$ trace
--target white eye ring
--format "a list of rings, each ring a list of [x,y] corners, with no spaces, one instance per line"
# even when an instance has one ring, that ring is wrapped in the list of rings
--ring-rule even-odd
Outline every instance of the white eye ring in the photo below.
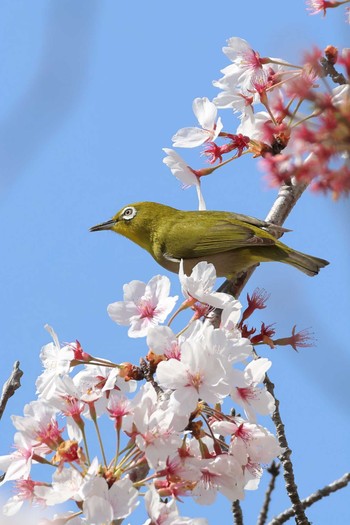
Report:
[[[127,206],[122,212],[122,218],[126,220],[130,220],[134,218],[137,213],[137,211],[134,207],[130,206]]]

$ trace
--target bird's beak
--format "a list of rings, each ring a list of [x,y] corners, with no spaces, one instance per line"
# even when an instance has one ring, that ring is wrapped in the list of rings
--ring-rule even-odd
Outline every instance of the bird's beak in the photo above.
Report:
[[[89,229],[90,232],[106,230],[111,230],[116,223],[118,221],[114,219],[111,219],[107,221],[94,226]]]

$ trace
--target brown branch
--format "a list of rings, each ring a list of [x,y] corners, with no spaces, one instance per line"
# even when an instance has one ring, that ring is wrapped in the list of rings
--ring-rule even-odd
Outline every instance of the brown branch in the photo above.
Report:
[[[3,386],[2,393],[0,400],[0,419],[1,419],[7,404],[9,398],[13,396],[16,390],[21,386],[20,379],[23,375],[23,371],[19,367],[20,364],[18,360],[14,364],[12,372],[10,376]]]
[[[340,85],[344,85],[348,83],[348,82],[345,77],[342,73],[338,73],[335,68],[333,63],[326,58],[324,57],[320,59],[320,61],[324,74],[324,76],[329,76],[332,80],[333,82],[338,84]]]
[[[232,504],[232,511],[235,525],[243,525],[243,515],[239,500],[235,500]]]
[[[350,473],[346,473],[342,477],[335,481],[318,490],[317,491],[301,501],[304,509],[309,507],[316,502],[345,487],[350,483]],[[294,516],[294,512],[293,508],[289,508],[277,516],[271,521],[270,520],[269,525],[280,525],[284,523],[289,519]]]
[[[310,525],[310,523],[305,515],[304,508],[299,497],[298,490],[294,475],[293,465],[290,459],[292,452],[288,444],[285,432],[285,428],[279,411],[279,400],[275,398],[274,389],[274,385],[270,380],[266,374],[264,382],[267,389],[275,399],[275,409],[272,417],[276,430],[277,438],[280,446],[283,450],[280,460],[283,467],[283,473],[285,481],[287,494],[292,503],[292,507],[296,520],[297,525]]]
[[[271,477],[269,485],[266,491],[265,496],[264,502],[256,525],[265,525],[267,518],[269,507],[271,500],[271,495],[275,487],[276,479],[280,472],[280,464],[276,464],[274,460],[270,466],[267,470],[270,473]]]

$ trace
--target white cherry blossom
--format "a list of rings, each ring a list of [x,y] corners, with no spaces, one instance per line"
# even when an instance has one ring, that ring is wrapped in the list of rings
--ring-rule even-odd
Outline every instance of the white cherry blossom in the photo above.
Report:
[[[213,291],[216,281],[216,271],[214,265],[205,261],[199,262],[193,269],[190,276],[187,276],[184,272],[184,265],[183,260],[181,260],[179,270],[179,279],[181,284],[182,292],[185,298],[191,300],[195,299],[197,301],[211,306],[217,308],[223,308],[228,302],[232,301],[232,297],[227,294]]]
[[[242,406],[248,419],[254,423],[256,419],[256,412],[265,415],[272,414],[274,410],[275,406],[274,398],[267,390],[265,386],[257,386],[264,380],[265,374],[272,364],[267,358],[260,358],[247,365],[243,372],[237,369],[231,370],[231,380],[235,386],[230,393],[232,399]]]
[[[124,293],[124,300],[110,304],[107,309],[108,313],[112,320],[121,325],[130,325],[128,335],[133,338],[146,336],[149,328],[163,322],[166,318],[173,308],[178,298],[177,296],[169,297],[170,283],[168,277],[159,275],[154,277],[146,284],[140,281],[136,280],[124,285],[123,289]]]
[[[199,399],[211,403],[221,402],[227,395],[229,391],[229,386],[226,378],[227,374],[220,357],[203,351],[203,348],[199,341],[190,339],[185,341],[182,346],[181,353],[181,360],[173,359],[159,363],[157,369],[157,379],[161,387],[173,390],[170,399],[175,411],[181,414],[189,415],[196,407]]]
[[[217,120],[217,108],[214,103],[210,102],[208,98],[204,97],[194,99],[192,107],[195,115],[202,128],[194,127],[181,128],[172,138],[174,148],[175,147],[180,147],[191,148],[199,146],[209,141],[215,141],[219,135],[223,127],[220,116]]]

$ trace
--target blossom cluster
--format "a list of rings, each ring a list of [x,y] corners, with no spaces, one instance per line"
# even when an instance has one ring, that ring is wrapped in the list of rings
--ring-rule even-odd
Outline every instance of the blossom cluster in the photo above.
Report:
[[[312,189],[332,192],[334,197],[350,193],[350,165],[349,160],[350,128],[350,49],[343,49],[340,54],[334,46],[327,46],[324,57],[318,48],[305,55],[302,65],[294,65],[281,58],[263,57],[244,40],[233,36],[222,50],[232,63],[220,71],[224,75],[213,83],[220,91],[212,101],[205,97],[193,100],[193,111],[201,127],[188,127],[178,130],[172,138],[174,148],[185,148],[204,147],[203,153],[211,166],[199,169],[191,168],[175,150],[166,148],[164,162],[184,185],[196,187],[199,200],[199,209],[205,209],[205,203],[201,188],[201,179],[230,162],[246,154],[261,158],[263,167],[267,172],[270,184],[278,185],[289,182],[293,176],[298,182],[311,185]],[[217,110],[227,109],[238,114],[239,122],[234,129],[226,130]],[[332,89],[327,80],[327,75],[338,85]],[[335,66],[343,67],[344,74],[336,72]]]
[[[179,276],[184,299],[177,312],[192,308],[194,312],[189,324],[176,335],[168,324],[163,324],[175,305],[177,297],[171,297],[168,277],[155,276],[146,284],[135,280],[124,287],[124,300],[108,305],[109,316],[120,325],[128,325],[130,337],[146,338],[148,353],[138,366],[128,363],[115,363],[86,353],[78,341],[62,346],[52,328],[47,327],[54,341],[43,347],[40,355],[44,370],[36,382],[38,398],[25,406],[23,416],[11,416],[15,429],[14,443],[15,451],[0,458],[0,468],[6,472],[1,484],[11,481],[15,483],[15,493],[4,506],[5,515],[14,515],[26,501],[48,507],[70,502],[76,506],[73,510],[56,515],[53,520],[43,520],[42,524],[101,525],[129,517],[143,499],[149,517],[145,524],[160,523],[167,525],[205,525],[208,520],[201,518],[186,518],[179,515],[178,503],[188,496],[201,505],[211,505],[220,491],[230,502],[244,498],[245,491],[257,489],[265,465],[283,452],[275,436],[257,421],[259,415],[271,415],[275,407],[275,400],[264,384],[265,375],[271,364],[270,359],[255,356],[252,342],[273,344],[271,330],[262,329],[259,335],[248,329],[246,321],[254,310],[264,308],[267,296],[263,291],[257,291],[249,298],[247,307],[241,315],[241,304],[229,295],[213,291],[216,276],[214,266],[201,261],[189,276],[185,275],[181,266]],[[211,308],[222,308],[221,325],[216,329],[208,319]],[[96,434],[100,450],[94,454],[90,434],[92,428]],[[297,344],[298,337],[294,334],[294,339],[275,341],[276,344]],[[113,434],[113,453],[106,446],[107,434],[109,443]],[[39,473],[46,466],[46,476]]]

